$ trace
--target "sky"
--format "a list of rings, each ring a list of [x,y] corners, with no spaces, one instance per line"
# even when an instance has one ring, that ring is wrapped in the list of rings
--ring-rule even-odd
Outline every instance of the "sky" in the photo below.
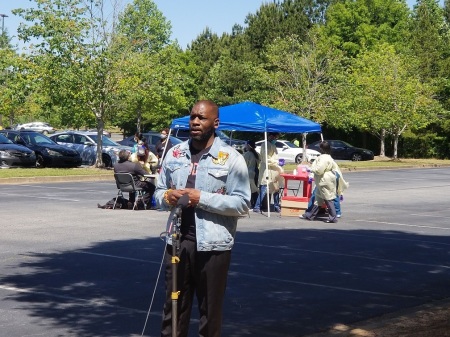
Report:
[[[271,2],[271,0],[153,0],[158,8],[172,25],[172,40],[177,39],[179,44],[183,49],[208,27],[220,36],[224,32],[230,33],[234,24],[239,24],[244,25],[245,18],[250,13],[255,13],[263,3]],[[15,36],[22,18],[12,15],[11,10],[17,8],[28,8],[33,6],[34,1],[26,0],[0,0],[0,14],[5,14],[9,16],[4,18],[4,27],[8,30],[9,36]],[[121,0],[123,6],[133,1],[131,0]],[[415,3],[415,0],[406,0],[410,7]],[[13,46],[18,43],[16,39],[12,39]]]
[[[267,3],[269,0],[154,0],[154,2],[172,26],[172,40],[177,39],[179,44],[183,49],[208,27],[220,36],[224,32],[231,33],[232,26],[236,23],[244,25],[245,17],[250,13],[255,13],[263,3]],[[9,16],[4,18],[4,27],[8,30],[9,36],[14,36],[21,21],[20,17],[14,16],[11,12],[12,9],[21,8],[30,8],[35,1],[25,0],[0,0],[0,14],[5,14]],[[123,6],[133,1],[131,0],[122,0]],[[17,40],[12,40],[13,45],[17,44]]]

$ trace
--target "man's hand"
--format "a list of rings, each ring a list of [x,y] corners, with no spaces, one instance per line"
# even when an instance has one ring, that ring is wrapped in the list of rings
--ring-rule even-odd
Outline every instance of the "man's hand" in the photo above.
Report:
[[[187,188],[185,189],[180,189],[172,190],[168,193],[167,198],[170,204],[174,206],[176,206],[178,202],[178,201],[184,194],[188,194],[189,198],[188,208],[189,207],[194,207],[199,203],[200,195],[200,190],[198,190],[191,188]]]

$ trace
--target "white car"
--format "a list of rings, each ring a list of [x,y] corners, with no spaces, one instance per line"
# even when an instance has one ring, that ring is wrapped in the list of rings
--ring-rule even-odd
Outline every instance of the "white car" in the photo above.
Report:
[[[45,135],[50,134],[55,132],[55,129],[47,123],[41,122],[31,122],[33,123],[29,123],[21,124],[17,125],[15,129],[17,130],[21,130],[23,129],[27,130],[31,130],[45,134]]]
[[[302,162],[303,152],[303,148],[298,147],[292,143],[286,140],[277,140],[275,146],[276,144],[279,159],[284,159],[285,163],[296,163],[298,164]],[[308,162],[313,162],[320,154],[317,150],[306,149],[306,158]],[[255,143],[257,152],[260,153],[261,145],[263,145],[264,139]]]

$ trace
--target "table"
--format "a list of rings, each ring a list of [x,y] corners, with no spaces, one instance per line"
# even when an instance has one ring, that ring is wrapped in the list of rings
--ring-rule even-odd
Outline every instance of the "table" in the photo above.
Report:
[[[311,196],[312,189],[311,186],[312,185],[309,181],[309,175],[300,175],[288,174],[282,173],[284,174],[280,174],[284,179],[285,183],[284,184],[282,199],[287,200],[302,202],[308,202]],[[290,196],[286,193],[288,193],[288,184],[290,180],[299,181],[298,191],[300,191],[300,184],[303,184],[302,196],[294,195],[296,196]]]

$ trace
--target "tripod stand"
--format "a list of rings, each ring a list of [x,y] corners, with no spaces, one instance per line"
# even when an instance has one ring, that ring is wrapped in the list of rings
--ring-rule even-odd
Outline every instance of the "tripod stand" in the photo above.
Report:
[[[172,336],[175,337],[177,336],[177,329],[178,307],[177,309],[178,298],[180,293],[177,289],[178,275],[177,276],[178,265],[180,261],[179,255],[181,234],[180,230],[181,222],[182,209],[188,205],[189,201],[189,197],[186,193],[178,200],[177,207],[174,212],[173,215],[170,233],[172,240],[172,256],[171,260],[172,270],[172,291],[171,295],[172,305]]]

